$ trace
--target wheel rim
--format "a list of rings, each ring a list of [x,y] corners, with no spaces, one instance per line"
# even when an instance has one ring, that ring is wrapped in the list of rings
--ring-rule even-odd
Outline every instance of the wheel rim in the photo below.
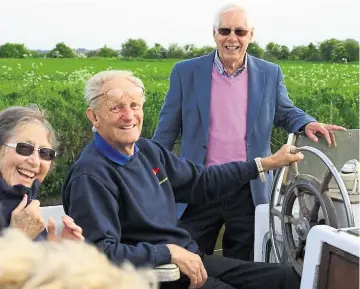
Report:
[[[285,168],[281,169],[279,175],[275,177],[271,192],[269,211],[269,225],[272,248],[275,258],[277,262],[286,263],[285,259],[281,254],[278,242],[276,240],[276,217],[280,220],[284,243],[284,250],[289,256],[289,260],[299,274],[301,274],[303,260],[299,259],[302,256],[305,249],[307,235],[309,230],[318,223],[318,216],[320,208],[324,216],[324,224],[337,228],[338,224],[335,208],[328,191],[328,185],[331,178],[334,178],[340,190],[342,197],[344,203],[348,227],[354,226],[354,220],[348,195],[344,183],[335,167],[325,154],[318,150],[312,147],[305,146],[297,148],[295,152],[310,152],[320,158],[328,170],[322,183],[312,176],[299,173],[296,162],[289,166],[289,172],[293,174],[293,177],[288,184],[282,186]],[[300,194],[305,194],[304,188],[311,183],[308,194],[316,200],[310,211],[308,218],[303,217],[292,220],[294,224],[288,225],[291,221],[285,220],[283,216],[288,216],[290,208],[292,210],[294,203],[297,198],[295,192],[293,183],[297,180],[302,180],[306,184],[300,189]],[[297,229],[301,237],[297,247],[293,237],[293,228],[289,228],[295,226],[295,233]],[[297,187],[297,195],[299,190]]]

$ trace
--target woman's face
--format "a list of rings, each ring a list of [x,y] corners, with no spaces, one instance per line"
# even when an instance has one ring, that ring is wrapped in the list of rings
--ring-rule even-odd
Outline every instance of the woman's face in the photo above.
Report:
[[[41,148],[52,148],[52,147],[48,139],[48,134],[43,125],[37,122],[32,122],[27,124],[23,124],[17,127],[13,133],[11,138],[7,140],[6,144],[21,143],[25,143],[32,144],[35,148],[33,152],[28,156],[24,156],[17,153],[15,148],[4,145],[1,146],[0,151],[0,173],[6,183],[10,186],[21,184],[27,187],[31,187],[35,179],[42,182],[49,171],[51,165],[51,161],[40,159],[38,149]]]

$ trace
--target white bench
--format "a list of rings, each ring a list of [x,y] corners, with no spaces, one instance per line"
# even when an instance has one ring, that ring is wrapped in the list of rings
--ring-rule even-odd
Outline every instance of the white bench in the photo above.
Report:
[[[155,271],[157,276],[158,282],[170,282],[178,280],[180,277],[180,271],[177,265],[173,264],[165,264],[155,268]],[[59,233],[62,229],[63,227],[62,218],[65,214],[64,210],[62,205],[56,205],[58,206],[53,206],[41,207],[41,211],[46,223],[46,225],[49,218],[49,217],[53,217],[55,221],[56,227],[56,232]]]

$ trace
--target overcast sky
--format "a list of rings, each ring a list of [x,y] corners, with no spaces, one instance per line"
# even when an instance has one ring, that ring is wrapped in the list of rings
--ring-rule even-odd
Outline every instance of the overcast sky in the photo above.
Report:
[[[205,0],[66,0],[0,0],[0,44],[7,42],[24,43],[29,49],[52,49],[57,42],[64,42],[73,48],[97,49],[105,45],[117,49],[129,38],[144,38],[151,47],[156,41],[166,47],[171,43],[186,44],[193,44],[197,46],[214,45],[212,34],[212,23],[217,9],[224,4],[236,1]],[[331,38],[343,39],[350,38],[360,41],[360,9],[359,0],[241,0],[236,3],[244,3],[251,13],[255,28],[255,40],[263,47],[271,41],[290,47],[318,42]]]

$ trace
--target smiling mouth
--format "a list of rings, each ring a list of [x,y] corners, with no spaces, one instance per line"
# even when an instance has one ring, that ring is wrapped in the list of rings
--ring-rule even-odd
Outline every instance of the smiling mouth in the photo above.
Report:
[[[226,49],[230,51],[235,51],[241,48],[239,47],[241,46],[233,46],[227,45],[229,46],[225,46]]]
[[[120,129],[125,130],[129,130],[135,127],[137,125],[133,124],[135,125],[123,126],[121,126]]]
[[[17,171],[19,174],[20,175],[23,177],[27,178],[28,179],[34,179],[36,175],[36,173],[26,170],[18,168]]]

